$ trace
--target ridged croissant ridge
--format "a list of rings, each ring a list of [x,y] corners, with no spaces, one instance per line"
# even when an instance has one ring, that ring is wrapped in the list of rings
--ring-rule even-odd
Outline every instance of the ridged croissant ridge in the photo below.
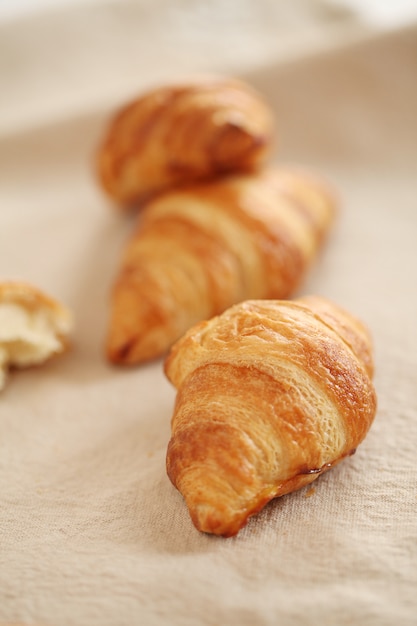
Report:
[[[249,172],[255,170],[264,162],[272,147],[274,136],[274,122],[271,110],[258,93],[242,81],[220,77],[207,77],[184,84],[158,87],[146,93],[122,109],[109,124],[97,155],[99,180],[106,191],[121,207],[139,203],[161,190],[180,184],[213,177],[229,172]]]
[[[310,296],[291,301],[247,301],[234,306],[221,315],[192,327],[173,347],[165,362],[165,373],[178,391],[172,422],[172,434],[167,453],[167,472],[172,482],[184,497],[194,524],[199,531],[232,537],[245,525],[249,517],[258,512],[272,499],[305,486],[354,451],[368,432],[376,412],[376,395],[372,384],[373,360],[370,336],[362,323],[328,300]]]
[[[137,229],[126,248],[112,295],[111,311],[106,350],[109,361],[120,364],[134,364],[163,355],[176,340],[195,323],[218,314],[234,304],[246,299],[285,298],[294,293],[311,265],[332,222],[336,202],[327,187],[319,178],[297,170],[273,167],[254,175],[225,177],[209,184],[194,185],[168,192],[151,201],[141,212]]]

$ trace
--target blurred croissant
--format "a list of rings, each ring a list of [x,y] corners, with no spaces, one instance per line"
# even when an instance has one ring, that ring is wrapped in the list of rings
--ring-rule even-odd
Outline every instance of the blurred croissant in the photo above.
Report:
[[[225,178],[211,184],[195,185],[159,196],[144,208],[136,231],[127,246],[112,296],[112,308],[107,340],[107,357],[114,363],[133,364],[162,355],[194,323],[220,313],[233,304],[249,298],[285,298],[294,292],[311,264],[331,223],[334,211],[334,200],[327,188],[318,180],[309,175],[289,170],[273,168],[256,175]]]
[[[9,369],[16,369],[25,368],[43,363],[52,357],[65,351],[69,346],[73,323],[72,315],[69,309],[31,284],[18,281],[0,282],[0,390],[5,386]]]
[[[305,486],[353,452],[368,432],[376,411],[376,396],[371,380],[373,372],[372,349],[368,332],[360,322],[327,300],[313,296],[291,301],[249,301],[236,305],[220,316],[195,326],[173,347],[165,362],[165,373],[178,390],[172,423],[172,434],[167,453],[167,472],[172,482],[184,497],[194,524],[199,531],[225,536],[235,535],[246,523],[249,517],[258,512],[272,499]]]
[[[162,190],[180,183],[206,179],[229,172],[246,172],[254,170],[264,161],[272,146],[274,124],[271,111],[258,94],[247,85],[237,80],[218,78],[208,78],[185,85],[159,87],[147,93],[120,111],[110,124],[98,153],[98,172],[101,183],[110,196],[122,206],[139,202]]]

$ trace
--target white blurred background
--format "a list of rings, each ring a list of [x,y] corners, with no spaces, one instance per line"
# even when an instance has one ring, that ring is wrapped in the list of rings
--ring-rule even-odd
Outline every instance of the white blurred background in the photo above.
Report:
[[[387,24],[391,25],[400,24],[417,18],[417,0],[393,0],[386,2],[379,0],[309,0],[303,3],[291,2],[291,0],[275,0],[275,5],[280,5],[282,10],[285,10],[285,5],[295,4],[314,5],[321,5],[326,9],[343,10],[354,13],[360,18],[379,24]],[[104,4],[103,0],[0,0],[0,18],[14,17],[66,5],[81,5],[89,3]],[[243,6],[245,2],[230,2],[228,6],[239,5]],[[147,0],[139,0],[140,3],[145,4]],[[179,0],[178,5],[183,4]],[[199,5],[196,1],[193,5]],[[151,0],[147,2],[151,5]]]
[[[254,69],[343,44],[347,40],[382,30],[401,27],[417,19],[417,0],[278,0],[0,0],[0,136],[59,119],[121,101],[146,85],[189,72],[218,71],[234,74],[245,73]]]

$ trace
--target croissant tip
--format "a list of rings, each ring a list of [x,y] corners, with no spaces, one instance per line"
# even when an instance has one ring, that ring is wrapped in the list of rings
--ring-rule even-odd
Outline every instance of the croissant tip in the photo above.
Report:
[[[105,351],[107,359],[112,364],[124,366],[130,366],[139,365],[156,359],[162,356],[165,352],[165,345],[155,339],[150,333],[127,332],[123,334],[118,331],[117,336],[113,336],[111,331],[110,331]]]
[[[130,338],[132,339],[127,339],[123,342],[113,343],[107,346],[106,351],[107,358],[111,363],[116,364],[128,364],[133,361],[132,357],[135,344],[134,338]]]
[[[232,520],[228,520],[223,511],[217,506],[210,504],[200,503],[191,511],[191,515],[194,526],[201,532],[226,537],[230,537],[235,536],[244,525],[246,520],[243,521],[234,519]]]

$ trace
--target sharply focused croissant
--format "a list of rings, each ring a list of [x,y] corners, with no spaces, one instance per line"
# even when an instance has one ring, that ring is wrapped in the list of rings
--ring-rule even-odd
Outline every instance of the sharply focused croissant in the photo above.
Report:
[[[174,345],[165,362],[165,373],[178,390],[172,423],[172,434],[167,453],[167,469],[170,479],[184,497],[194,524],[201,531],[226,536],[235,535],[246,523],[249,517],[259,511],[272,499],[303,487],[353,452],[368,432],[376,411],[376,396],[371,380],[373,372],[372,348],[368,332],[360,322],[327,300],[312,296],[292,301],[248,301],[234,306],[220,316],[198,324]]]
[[[233,304],[246,299],[263,298],[286,298],[295,291],[317,253],[332,221],[335,205],[333,196],[321,181],[307,174],[287,169],[271,168],[255,175],[224,178],[210,184],[200,184],[165,193],[149,203],[140,215],[139,225],[127,247],[113,292],[111,317],[107,340],[107,356],[110,361],[123,364],[133,364],[162,355],[194,323],[220,313]]]
[[[229,172],[248,172],[256,169],[263,163],[273,144],[274,124],[271,111],[258,93],[241,81],[224,78],[208,78],[181,85],[159,87],[147,93],[121,110],[110,124],[98,153],[98,172],[101,183],[110,196],[121,205],[129,205],[143,200],[157,192],[180,183],[206,179]]]

